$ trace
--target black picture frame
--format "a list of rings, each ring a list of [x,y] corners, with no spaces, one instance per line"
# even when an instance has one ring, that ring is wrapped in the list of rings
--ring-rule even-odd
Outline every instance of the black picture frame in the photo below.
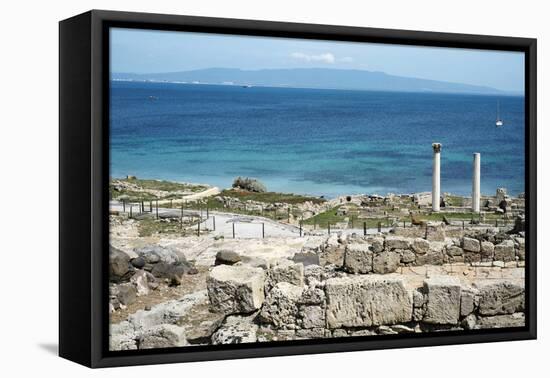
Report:
[[[60,22],[59,78],[59,166],[60,174],[59,213],[59,356],[90,367],[102,367],[289,355],[488,342],[535,339],[537,334],[536,297],[536,77],[536,39],[321,25],[153,14],[93,10]],[[109,94],[109,68],[108,31],[109,27],[117,27],[330,40],[514,51],[525,52],[526,194],[526,249],[526,326],[518,329],[496,329],[461,332],[443,332],[423,334],[295,341],[137,351],[108,352],[108,210],[109,150],[108,146]]]

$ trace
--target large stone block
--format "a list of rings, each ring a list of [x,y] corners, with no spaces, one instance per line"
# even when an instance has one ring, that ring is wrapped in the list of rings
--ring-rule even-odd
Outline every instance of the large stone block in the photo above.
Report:
[[[523,327],[525,326],[525,314],[521,312],[517,313],[502,315],[498,315],[486,317],[479,317],[475,328],[482,329],[504,328]]]
[[[344,261],[345,247],[346,246],[339,242],[338,234],[334,234],[329,237],[319,253],[319,261],[322,266],[331,265],[342,266]]]
[[[267,283],[266,287],[267,291],[268,291],[278,283],[281,282],[285,282],[293,284],[293,285],[302,286],[304,285],[304,265],[301,263],[296,263],[287,259],[283,259],[278,261],[276,265],[272,266],[267,273]]]
[[[207,279],[207,288],[212,310],[226,314],[249,313],[262,307],[265,297],[264,291],[265,279],[264,270],[260,268],[255,268],[247,266],[239,266],[219,265],[212,269]]]
[[[430,243],[429,241],[422,238],[415,238],[412,243],[412,248],[416,254],[421,254],[419,255],[425,254],[429,251],[430,247]]]
[[[518,237],[517,236],[516,241],[518,244],[517,255],[521,261],[525,260],[525,238]]]
[[[457,324],[459,319],[461,298],[461,286],[458,278],[447,276],[437,276],[424,281],[424,290],[426,293],[426,309],[423,321],[427,323],[436,324]]]
[[[475,252],[477,253],[481,251],[481,248],[479,240],[467,237],[464,237],[462,241],[462,248],[466,251],[471,252]]]
[[[492,260],[494,256],[494,244],[491,242],[487,241],[483,241],[482,243],[481,241],[481,253],[483,260]]]
[[[326,281],[325,290],[327,298],[327,307],[326,314],[328,327],[332,329],[344,327],[367,327],[388,324],[393,324],[411,321],[413,308],[412,295],[405,287],[403,281],[398,278],[388,278],[378,275],[366,275],[340,278],[332,278]]]
[[[499,280],[497,281],[490,281],[476,284],[479,290],[479,313],[482,315],[487,316],[503,314],[511,314],[517,312],[522,312],[524,309],[525,293],[524,284],[516,283],[504,280]]]
[[[494,259],[498,261],[502,261],[506,262],[515,260],[515,255],[514,242],[511,240],[506,240],[501,243],[495,246],[494,253]]]
[[[270,291],[260,313],[260,317],[264,322],[273,324],[278,328],[295,328],[296,321],[298,314],[298,303],[302,296],[303,288],[286,282],[280,282]]]
[[[300,311],[301,321],[301,327],[306,329],[319,328],[325,328],[325,311],[323,307],[319,306],[303,306]]]
[[[344,261],[344,266],[347,271],[353,273],[358,273],[363,274],[371,272],[373,268],[373,253],[369,249],[368,244],[355,244],[347,244]]]
[[[426,239],[432,241],[444,241],[446,236],[445,228],[445,224],[442,222],[429,222],[426,226]]]
[[[410,246],[410,239],[404,237],[398,236],[387,236],[385,240],[385,246],[387,250],[404,249],[408,249]]]
[[[374,255],[372,264],[374,273],[384,274],[391,273],[395,272],[399,266],[400,260],[401,260],[401,256],[398,252],[394,251],[385,251]]]

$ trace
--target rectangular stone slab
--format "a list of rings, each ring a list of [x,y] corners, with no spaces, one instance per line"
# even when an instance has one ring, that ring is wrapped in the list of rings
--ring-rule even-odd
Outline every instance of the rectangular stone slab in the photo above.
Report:
[[[411,292],[405,288],[403,281],[398,278],[390,278],[379,275],[370,275],[340,278],[334,278],[327,280],[325,289],[327,297],[327,324],[329,328],[354,327],[365,327],[406,322],[411,321],[413,305]]]

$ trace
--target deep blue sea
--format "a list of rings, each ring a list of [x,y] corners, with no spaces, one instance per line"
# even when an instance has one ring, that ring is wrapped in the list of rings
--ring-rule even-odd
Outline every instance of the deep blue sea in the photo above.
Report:
[[[431,190],[432,142],[442,142],[441,163],[441,191],[467,195],[471,194],[472,153],[481,152],[481,189],[484,194],[494,194],[497,187],[505,187],[514,194],[524,191],[524,127],[524,97],[330,90],[180,84],[112,81],[111,86],[111,177],[123,177],[129,174],[141,177],[210,184],[224,188],[230,186],[234,177],[243,176],[258,178],[274,191],[332,196],[362,193],[407,193]],[[495,127],[496,109],[498,100],[505,125],[499,129]]]

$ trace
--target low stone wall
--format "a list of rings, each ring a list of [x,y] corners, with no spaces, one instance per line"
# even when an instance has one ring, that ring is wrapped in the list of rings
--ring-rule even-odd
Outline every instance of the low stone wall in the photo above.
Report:
[[[412,238],[401,236],[392,236],[383,235],[363,237],[351,237],[343,238],[337,235],[330,236],[325,243],[315,247],[306,246],[302,251],[302,255],[310,254],[318,256],[319,264],[323,266],[330,265],[341,267],[349,273],[369,274],[385,274],[397,271],[399,267],[429,265],[439,265],[451,263],[469,263],[473,265],[487,266],[514,267],[523,266],[525,258],[525,239],[519,235],[513,235],[493,233],[481,233],[457,238],[438,238],[439,240],[430,240],[423,238]]]
[[[408,288],[401,275],[359,274],[352,275],[313,265],[303,268],[303,264],[283,261],[268,270],[241,265],[230,266],[222,265],[213,268],[208,279],[208,289],[157,305],[148,310],[141,310],[130,316],[127,321],[111,326],[111,350],[158,348],[202,344],[226,344],[248,342],[408,333],[432,332],[446,330],[464,330],[507,327],[520,327],[525,324],[524,305],[525,289],[517,280],[484,280],[471,285],[462,284],[458,278],[451,276],[436,276],[425,279],[420,287]]]

